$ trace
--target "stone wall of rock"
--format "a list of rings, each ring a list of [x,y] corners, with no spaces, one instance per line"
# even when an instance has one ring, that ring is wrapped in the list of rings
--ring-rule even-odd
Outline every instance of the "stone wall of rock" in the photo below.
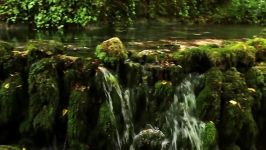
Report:
[[[188,74],[203,74],[200,84],[195,88],[197,108],[197,115],[202,121],[209,123],[203,136],[203,149],[214,149],[218,147],[229,150],[233,149],[260,150],[265,149],[266,121],[266,39],[256,38],[241,42],[227,42],[221,46],[215,45],[207,45],[185,50],[167,51],[127,51],[121,41],[117,38],[112,38],[97,46],[96,55],[88,58],[76,57],[64,55],[65,51],[64,45],[55,41],[30,41],[22,51],[5,42],[0,42],[0,145],[15,145],[20,148],[25,147],[30,149],[55,146],[61,149],[117,149],[112,143],[116,128],[121,135],[126,121],[122,116],[120,102],[114,103],[114,110],[117,121],[121,123],[118,127],[114,127],[109,108],[106,106],[108,102],[102,87],[103,79],[100,75],[99,65],[106,68],[115,75],[121,87],[135,93],[130,97],[135,100],[132,104],[132,121],[134,125],[134,132],[138,133],[147,129],[146,124],[156,125],[164,134],[164,118],[165,112],[172,102],[175,88]],[[121,149],[128,149],[134,139],[130,138],[122,145]],[[147,143],[135,147],[139,149],[156,149]]]

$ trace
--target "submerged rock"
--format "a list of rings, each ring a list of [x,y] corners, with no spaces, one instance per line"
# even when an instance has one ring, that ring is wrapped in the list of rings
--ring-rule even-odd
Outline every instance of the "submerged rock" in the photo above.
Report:
[[[96,51],[95,53],[97,58],[99,59],[104,63],[113,65],[121,61],[124,61],[128,56],[124,46],[120,39],[118,37],[114,37],[101,43],[101,44],[96,47]]]

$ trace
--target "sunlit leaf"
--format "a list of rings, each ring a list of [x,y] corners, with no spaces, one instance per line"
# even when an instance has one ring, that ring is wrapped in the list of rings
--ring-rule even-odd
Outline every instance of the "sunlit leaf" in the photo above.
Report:
[[[63,109],[62,112],[62,116],[64,116],[68,113],[68,109]]]
[[[238,103],[236,101],[232,100],[229,101],[232,105],[236,105]]]
[[[10,84],[8,83],[3,86],[7,89],[10,87]]]

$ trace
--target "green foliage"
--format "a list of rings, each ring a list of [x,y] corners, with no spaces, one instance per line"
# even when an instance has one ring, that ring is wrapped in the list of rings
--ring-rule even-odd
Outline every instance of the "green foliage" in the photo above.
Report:
[[[56,28],[60,29],[68,25],[75,24],[83,27],[90,23],[103,21],[112,24],[119,23],[123,25],[133,23],[134,19],[138,17],[143,17],[157,19],[161,17],[175,18],[183,22],[190,22],[205,23],[209,21],[217,23],[257,23],[261,24],[265,23],[266,9],[266,0],[231,0],[223,2],[219,0],[154,0],[150,1],[138,0],[58,0],[5,0],[0,7],[0,19],[9,23],[24,22],[32,24],[39,28]]]
[[[8,0],[3,3],[0,7],[0,16],[9,23],[22,22],[27,22],[33,24],[38,28],[57,28],[59,29],[63,27],[68,24],[76,24],[81,26],[85,26],[89,22],[91,23],[97,21],[101,8],[103,4],[104,0],[83,0],[79,1],[65,0],[67,1],[59,0],[47,0],[49,1],[43,0]]]
[[[223,23],[221,22],[228,23],[256,23],[265,24],[266,9],[266,1],[264,0],[230,0],[227,4],[222,7],[218,8],[217,11],[213,17],[214,21],[214,22]]]

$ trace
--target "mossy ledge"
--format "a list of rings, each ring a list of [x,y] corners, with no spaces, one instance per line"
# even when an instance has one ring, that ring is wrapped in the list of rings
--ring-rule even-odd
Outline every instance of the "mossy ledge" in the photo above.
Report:
[[[103,66],[115,74],[122,87],[131,91],[135,95],[130,95],[134,100],[132,112],[132,121],[135,133],[141,133],[147,124],[155,125],[164,132],[163,120],[165,112],[172,102],[172,98],[175,93],[175,87],[189,74],[203,74],[200,84],[195,90],[197,107],[197,117],[207,125],[202,135],[203,139],[203,149],[233,149],[260,150],[265,149],[266,129],[266,39],[256,38],[238,42],[226,42],[222,45],[203,45],[195,48],[166,52],[162,51],[150,53],[126,50],[122,42],[117,37],[104,42],[97,47],[95,56],[85,58],[65,55],[64,44],[54,41],[30,41],[22,51],[5,42],[0,42],[0,148],[13,147],[33,149],[58,147],[60,149],[115,149],[112,138],[121,127],[115,127],[110,112],[107,99],[102,88],[103,78],[98,77],[99,71],[99,66]],[[121,104],[115,103],[116,119],[120,122],[125,122],[119,109]],[[152,149],[152,145],[145,143],[145,149]],[[121,149],[128,149],[130,144],[126,143]],[[142,139],[152,142],[149,135],[149,139]],[[137,149],[143,148],[139,144]],[[133,138],[128,141],[133,143]],[[146,131],[153,131],[151,128]],[[148,96],[149,101],[145,100]]]

